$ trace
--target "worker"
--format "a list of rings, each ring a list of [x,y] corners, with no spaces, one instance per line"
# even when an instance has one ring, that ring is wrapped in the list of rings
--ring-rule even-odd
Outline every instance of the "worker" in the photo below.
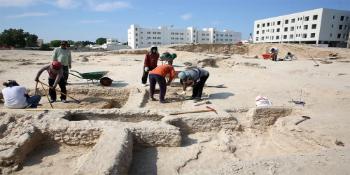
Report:
[[[33,108],[37,107],[41,99],[41,96],[37,95],[35,95],[30,97],[27,92],[25,87],[21,86],[14,80],[7,80],[9,81],[2,83],[5,87],[2,91],[3,96],[4,100],[4,106],[8,108],[17,109],[21,109],[29,107]]]
[[[209,72],[207,70],[200,68],[196,67],[181,72],[177,75],[180,79],[180,83],[181,83],[183,87],[183,91],[185,94],[186,89],[188,86],[192,86],[192,95],[190,99],[198,101],[201,100],[203,89],[205,83],[209,76]]]
[[[271,54],[272,61],[277,61],[278,53],[278,49],[276,48],[271,48],[270,52]]]
[[[147,80],[148,75],[150,71],[157,67],[159,57],[158,48],[156,46],[152,46],[150,50],[145,56],[143,70],[142,82],[143,86],[146,86]]]
[[[168,61],[168,64],[166,64],[158,66],[149,73],[150,89],[150,97],[152,101],[156,101],[156,99],[154,97],[155,87],[157,82],[159,85],[160,91],[160,95],[159,97],[160,103],[166,103],[165,98],[167,85],[171,85],[170,84],[175,77],[176,72],[175,71],[173,66],[172,65],[173,61],[172,60]],[[168,75],[169,75],[169,78],[167,82],[165,77]]]
[[[61,63],[62,64],[63,72],[63,78],[66,82],[66,84],[68,79],[69,73],[69,68],[70,70],[72,66],[71,62],[72,62],[71,52],[68,48],[69,45],[67,41],[61,41],[61,43],[60,47],[54,49],[52,57],[52,61],[57,61]]]
[[[63,79],[64,75],[63,67],[61,63],[57,61],[53,61],[50,65],[47,65],[40,69],[37,74],[35,80],[37,82],[39,82],[39,78],[43,71],[47,71],[49,76],[48,79],[48,83],[50,87],[49,89],[50,103],[56,102],[57,97],[56,94],[55,88],[56,88],[58,84],[62,92],[60,97],[61,101],[61,102],[66,103],[66,92],[67,94],[66,87],[66,82],[64,78]]]

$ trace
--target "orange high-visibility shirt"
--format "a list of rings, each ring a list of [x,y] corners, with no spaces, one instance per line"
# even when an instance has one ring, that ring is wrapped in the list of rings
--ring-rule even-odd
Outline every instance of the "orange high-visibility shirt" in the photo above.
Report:
[[[158,66],[154,69],[151,72],[150,70],[150,74],[154,74],[159,75],[163,77],[166,77],[167,74],[170,74],[169,79],[169,81],[173,80],[175,76],[176,73],[173,67],[174,66],[168,65],[162,65]]]

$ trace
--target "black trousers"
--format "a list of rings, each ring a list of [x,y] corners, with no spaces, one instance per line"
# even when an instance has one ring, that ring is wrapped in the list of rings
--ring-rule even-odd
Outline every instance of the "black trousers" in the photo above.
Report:
[[[148,75],[150,70],[151,71],[155,68],[153,67],[149,67],[149,71],[146,71],[145,71],[143,67],[143,69],[142,84],[146,84],[147,82]]]
[[[58,85],[59,85],[61,92],[63,92],[65,94],[67,93],[66,86],[66,80],[63,78],[61,78],[61,79]],[[56,92],[55,90],[50,88],[49,91],[50,99],[52,100],[56,100],[57,98]],[[53,86],[54,85],[55,79],[50,79],[49,77],[48,82],[50,86]],[[61,94],[60,99],[62,100],[66,100],[66,95]]]
[[[209,73],[208,76],[204,76],[200,78],[199,82],[194,85],[193,84],[192,94],[192,98],[201,98],[203,90],[205,83],[209,76]]]
[[[67,83],[68,78],[69,74],[69,67],[67,66],[63,66],[63,77],[66,83]]]

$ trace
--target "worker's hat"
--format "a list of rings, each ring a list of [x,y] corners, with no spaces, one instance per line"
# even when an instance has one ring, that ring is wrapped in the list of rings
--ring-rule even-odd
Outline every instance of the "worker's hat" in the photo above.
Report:
[[[61,63],[57,61],[53,61],[52,64],[51,64],[53,69],[58,70],[62,67],[62,64]]]
[[[187,73],[186,75],[185,71],[183,71],[178,74],[179,79],[183,80],[187,79]]]

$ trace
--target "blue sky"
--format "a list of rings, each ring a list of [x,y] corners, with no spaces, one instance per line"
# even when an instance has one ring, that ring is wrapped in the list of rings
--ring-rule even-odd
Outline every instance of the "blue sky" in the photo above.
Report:
[[[344,10],[350,10],[350,0],[243,0],[145,0],[0,0],[0,31],[9,28],[21,28],[28,32],[36,34],[47,42],[54,39],[89,40],[93,41],[99,37],[112,37],[123,41],[127,41],[127,29],[130,24],[137,24],[148,27],[157,27],[163,25],[174,25],[175,28],[181,28],[190,26],[194,26],[199,28],[210,27],[214,27],[220,30],[229,29],[242,32],[243,39],[247,38],[253,29],[253,20],[269,17],[318,8],[330,8]]]

